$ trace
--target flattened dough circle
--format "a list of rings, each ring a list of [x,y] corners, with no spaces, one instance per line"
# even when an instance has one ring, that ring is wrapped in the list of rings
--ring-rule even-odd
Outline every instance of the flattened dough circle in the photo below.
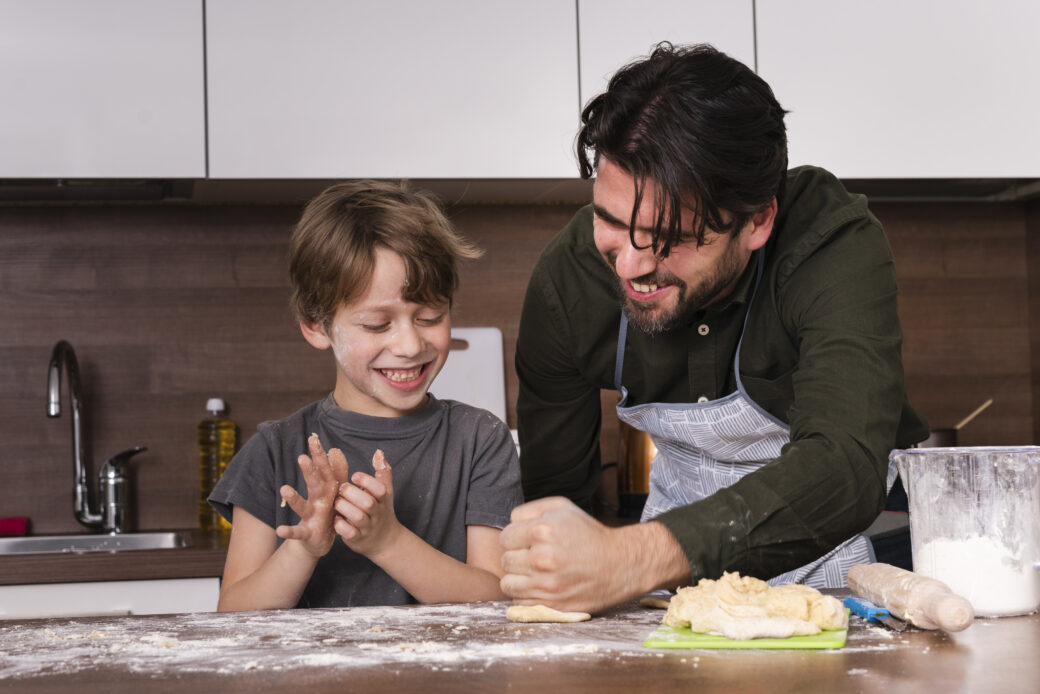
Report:
[[[544,622],[559,623],[571,623],[591,620],[591,614],[582,612],[563,612],[541,605],[532,606],[512,606],[507,609],[506,616],[510,621],[528,623]]]

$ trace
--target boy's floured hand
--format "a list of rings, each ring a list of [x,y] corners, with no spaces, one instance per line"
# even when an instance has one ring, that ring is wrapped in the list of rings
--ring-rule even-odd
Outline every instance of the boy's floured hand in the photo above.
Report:
[[[311,555],[320,558],[329,552],[336,536],[333,521],[335,514],[334,504],[340,485],[348,479],[349,467],[344,455],[339,449],[333,448],[326,453],[317,435],[313,433],[308,440],[309,455],[299,455],[298,462],[307,486],[308,497],[304,498],[288,485],[283,485],[280,490],[283,499],[300,518],[300,522],[293,526],[279,526],[276,530],[277,536],[291,540],[298,540]]]
[[[339,495],[335,502],[336,517],[334,523],[335,530],[351,550],[370,557],[393,544],[401,526],[394,512],[392,471],[381,450],[377,450],[373,457],[374,477],[360,472],[355,473],[351,479],[352,484],[340,485]]]

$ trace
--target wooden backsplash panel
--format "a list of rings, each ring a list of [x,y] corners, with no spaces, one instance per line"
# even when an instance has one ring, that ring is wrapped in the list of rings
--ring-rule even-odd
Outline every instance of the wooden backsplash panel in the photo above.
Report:
[[[1035,199],[1025,205],[1025,217],[1027,240],[1027,263],[1030,269],[1028,287],[1031,367],[1031,378],[1030,383],[1033,407],[1033,441],[1040,441],[1040,414],[1037,410],[1036,403],[1040,402],[1040,199]]]
[[[516,427],[515,408],[518,387],[513,362],[521,309],[528,278],[543,247],[571,218],[577,210],[576,206],[557,205],[547,206],[490,206],[449,207],[448,214],[461,234],[479,246],[485,253],[481,260],[463,263],[459,288],[453,310],[453,323],[458,326],[495,326],[502,330],[505,356],[507,420],[511,427]]]
[[[0,208],[0,393],[0,482],[5,490],[0,516],[28,515],[37,532],[70,532],[80,529],[72,516],[72,474],[69,418],[49,419],[44,416],[46,368],[51,348],[59,338],[69,339],[77,350],[83,381],[87,451],[94,465],[131,445],[147,445],[149,450],[137,457],[136,492],[138,527],[145,529],[195,526],[197,472],[194,433],[208,396],[225,397],[244,437],[251,435],[260,421],[286,415],[329,391],[334,377],[330,358],[305,344],[287,309],[286,250],[289,231],[300,210],[293,206],[59,205]],[[964,443],[995,444],[1029,443],[1033,437],[1033,373],[1029,334],[1029,296],[1036,310],[1038,291],[1029,292],[1030,268],[1040,267],[1040,253],[1033,247],[1027,260],[1027,225],[1040,235],[1040,211],[1027,215],[1022,204],[965,204],[884,203],[875,206],[896,252],[908,385],[913,401],[937,427],[953,424],[989,396],[996,404],[964,432]],[[575,205],[482,205],[451,207],[448,212],[462,233],[487,251],[482,260],[464,264],[453,316],[457,326],[494,325],[504,332],[509,424],[515,426],[516,379],[512,364],[521,304],[528,275],[544,244],[573,216]],[[603,393],[605,462],[616,456],[615,393]]]
[[[150,449],[136,457],[135,492],[139,529],[190,527],[196,524],[197,466],[194,435],[208,396],[225,397],[243,438],[251,435],[260,421],[281,417],[328,393],[335,379],[331,357],[306,345],[288,311],[287,241],[300,209],[290,206],[83,205],[4,208],[0,239],[0,391],[0,441],[4,442],[3,483],[6,492],[0,516],[29,515],[37,532],[73,532],[80,529],[72,515],[70,419],[44,417],[46,368],[53,343],[64,337],[74,345],[80,365],[85,411],[84,431],[87,456],[94,470],[105,458],[136,444]],[[516,381],[512,366],[520,308],[528,275],[542,247],[573,214],[575,206],[513,206],[505,207],[456,207],[448,211],[462,233],[487,251],[481,261],[464,264],[453,316],[457,326],[495,325],[504,331],[509,419],[515,426]]]
[[[56,339],[67,338],[76,348],[84,388],[86,454],[95,469],[106,457],[137,444],[150,449],[134,459],[137,514],[140,529],[195,526],[197,471],[194,430],[209,396],[225,397],[247,436],[263,420],[287,413],[327,391],[327,379],[312,378],[317,360],[302,341],[286,307],[285,251],[288,232],[299,211],[283,207],[192,207],[142,206],[6,207],[0,243],[0,317],[6,326],[0,347],[4,362],[18,367],[0,370],[0,386],[5,394],[2,436],[14,481],[0,514],[30,516],[37,532],[68,532],[80,529],[72,516],[72,469],[68,411],[59,420],[44,417],[46,365]],[[296,361],[301,364],[295,379],[283,376]]]
[[[904,362],[911,403],[927,417],[933,428],[952,427],[990,397],[994,405],[959,432],[962,445],[1008,445],[1032,443],[1032,397],[1028,385],[1031,375],[1027,291],[1029,268],[1026,257],[1026,227],[1022,204],[959,203],[935,204],[886,203],[873,205],[874,213],[883,221],[895,256],[900,292],[900,313],[904,331]]]

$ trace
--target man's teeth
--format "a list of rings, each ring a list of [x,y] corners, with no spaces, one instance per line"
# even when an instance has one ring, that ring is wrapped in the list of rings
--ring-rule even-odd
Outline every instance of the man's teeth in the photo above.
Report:
[[[633,281],[632,280],[631,285],[636,291],[643,293],[647,293],[658,290],[659,286],[655,283],[644,284]]]
[[[422,372],[422,366],[407,370],[395,370],[381,369],[381,372],[389,379],[396,382],[405,382],[414,380],[420,376]]]

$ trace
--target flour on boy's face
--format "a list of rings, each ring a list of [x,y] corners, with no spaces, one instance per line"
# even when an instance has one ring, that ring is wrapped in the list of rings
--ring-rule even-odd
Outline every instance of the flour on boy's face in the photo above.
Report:
[[[446,360],[450,344],[450,319],[447,303],[437,306],[418,304],[406,301],[401,295],[406,282],[405,266],[400,256],[388,249],[376,249],[371,281],[365,293],[354,301],[339,308],[330,324],[328,335],[337,363],[337,380],[334,397],[341,408],[372,416],[397,417],[412,413],[427,403],[427,391]]]

